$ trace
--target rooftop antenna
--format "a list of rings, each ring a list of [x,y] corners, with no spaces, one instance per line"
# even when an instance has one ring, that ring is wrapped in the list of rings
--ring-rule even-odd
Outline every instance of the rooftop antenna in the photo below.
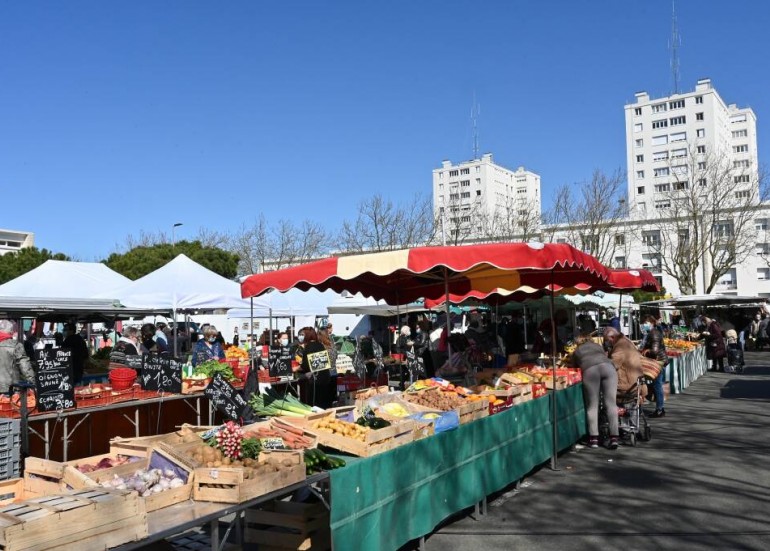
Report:
[[[471,113],[471,117],[473,133],[473,160],[479,159],[479,143],[478,128],[477,121],[480,114],[480,106],[476,103],[475,90],[473,96],[473,103]]]
[[[679,94],[680,90],[680,73],[679,52],[679,48],[681,45],[681,38],[679,34],[675,6],[675,0],[672,0],[672,23],[671,36],[669,46],[671,53],[670,66],[672,74],[673,84],[673,94]]]

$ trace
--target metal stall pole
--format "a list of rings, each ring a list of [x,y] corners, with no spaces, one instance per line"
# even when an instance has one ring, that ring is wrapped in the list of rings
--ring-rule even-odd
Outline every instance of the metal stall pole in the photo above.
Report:
[[[555,292],[554,287],[554,271],[552,268],[551,275],[551,283],[549,307],[550,307],[551,327],[552,368],[553,386],[551,393],[553,425],[552,428],[552,455],[550,468],[553,470],[558,470],[557,464],[558,442],[558,418],[557,420],[558,410],[556,400],[556,340],[557,333],[556,328],[554,297]]]

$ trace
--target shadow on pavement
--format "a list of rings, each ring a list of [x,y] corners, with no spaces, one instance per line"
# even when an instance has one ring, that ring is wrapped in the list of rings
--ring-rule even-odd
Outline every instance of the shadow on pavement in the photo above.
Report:
[[[720,397],[730,399],[746,399],[770,401],[770,381],[764,380],[761,381],[749,379],[733,379],[720,389]]]

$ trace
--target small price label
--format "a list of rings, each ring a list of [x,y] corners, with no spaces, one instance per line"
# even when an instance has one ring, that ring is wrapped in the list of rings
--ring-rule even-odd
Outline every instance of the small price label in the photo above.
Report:
[[[218,469],[211,469],[209,474],[212,479],[218,479],[219,473]]]
[[[270,437],[266,438],[261,438],[260,440],[261,448],[264,450],[273,450],[284,449],[285,445],[283,439],[279,437]]]

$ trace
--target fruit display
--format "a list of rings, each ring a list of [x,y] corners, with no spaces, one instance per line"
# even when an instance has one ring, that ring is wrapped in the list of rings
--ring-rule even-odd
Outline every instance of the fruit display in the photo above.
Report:
[[[347,464],[343,459],[330,457],[320,450],[314,449],[305,451],[304,458],[306,469],[306,473],[309,475],[324,471],[332,470],[338,468],[343,467]]]
[[[431,388],[437,388],[444,391],[451,392],[461,395],[466,395],[470,393],[469,390],[461,386],[455,385],[441,378],[434,378],[430,379],[425,379],[416,381],[406,389],[407,394]]]
[[[664,344],[667,349],[670,349],[684,351],[689,351],[693,350],[699,346],[698,342],[689,341],[680,339],[676,339],[664,338]]]
[[[494,395],[490,394],[472,394],[467,397],[466,400],[471,401],[479,401],[488,400],[490,406],[496,406],[505,404],[506,400]]]
[[[431,390],[431,391],[404,394],[404,398],[410,402],[432,409],[443,411],[451,411],[461,406],[466,403],[464,398],[454,392],[446,391]]]
[[[119,490],[133,490],[138,492],[141,497],[148,497],[154,494],[184,486],[187,482],[187,480],[180,478],[173,469],[150,469],[148,470],[140,469],[131,475],[124,477],[115,474],[113,478],[101,483],[102,487]]]
[[[232,346],[232,345],[225,348],[225,355],[226,359],[248,360],[249,356],[247,351],[237,346]]]
[[[372,429],[368,427],[362,426],[358,424],[327,417],[314,422],[310,424],[311,429],[347,437],[363,442],[366,440],[366,436]]]

